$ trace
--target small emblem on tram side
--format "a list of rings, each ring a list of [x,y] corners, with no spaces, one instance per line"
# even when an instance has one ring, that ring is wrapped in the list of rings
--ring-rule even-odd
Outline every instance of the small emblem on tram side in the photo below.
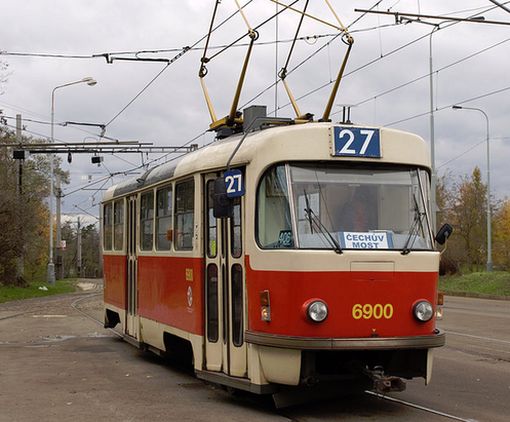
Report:
[[[187,293],[187,302],[189,307],[192,307],[193,301],[193,296],[192,287],[190,286],[188,286]]]
[[[193,281],[193,269],[191,268],[187,268],[185,271],[185,280],[188,281]]]

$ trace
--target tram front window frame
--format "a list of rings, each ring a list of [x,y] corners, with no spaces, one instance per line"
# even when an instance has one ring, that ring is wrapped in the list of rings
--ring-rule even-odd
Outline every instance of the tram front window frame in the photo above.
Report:
[[[425,169],[415,166],[393,165],[381,165],[370,167],[342,162],[325,163],[296,162],[278,164],[269,168],[261,177],[257,191],[257,208],[256,237],[258,245],[263,249],[322,249],[369,250],[433,251],[434,243],[430,224],[429,175]]]

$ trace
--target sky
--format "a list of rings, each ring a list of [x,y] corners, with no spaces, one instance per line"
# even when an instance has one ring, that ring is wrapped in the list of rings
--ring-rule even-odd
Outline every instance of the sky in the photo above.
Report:
[[[80,83],[55,91],[55,142],[98,142],[100,130],[94,127],[60,126],[60,122],[73,121],[106,124],[106,136],[123,141],[138,141],[160,146],[178,146],[191,143],[201,146],[213,141],[214,135],[207,131],[210,119],[200,85],[198,71],[214,5],[214,0],[86,0],[2,0],[0,32],[0,61],[8,68],[0,72],[0,110],[13,126],[15,114],[22,114],[25,134],[36,137],[50,137],[51,92],[57,86],[92,76],[98,82],[94,87]],[[471,22],[456,23],[422,18],[420,22],[397,23],[394,16],[358,13],[355,8],[407,13],[461,17],[483,16],[487,20],[510,23],[510,13],[487,0],[442,1],[394,0],[330,0],[338,16],[354,37],[354,45],[333,109],[333,121],[341,120],[341,104],[352,104],[351,119],[356,124],[386,126],[417,133],[430,144],[430,90],[429,73],[430,39],[432,48],[435,158],[439,176],[446,175],[451,183],[479,166],[485,181],[487,172],[486,119],[480,111],[450,109],[455,104],[479,109],[487,114],[489,121],[491,191],[498,200],[510,197],[510,174],[507,170],[510,146],[508,97],[510,93],[510,26]],[[297,43],[289,63],[287,79],[302,111],[321,116],[346,49],[336,29],[306,17],[299,35],[310,37]],[[270,113],[283,117],[294,117],[281,83],[274,87],[277,73],[285,63],[299,18],[298,14],[288,10],[260,28],[240,102],[241,106],[266,105]],[[90,163],[90,156],[74,154],[71,165],[63,155],[62,167],[70,172],[70,184],[64,187],[63,213],[98,215],[102,190],[150,167],[176,156],[169,154],[105,154],[101,166]],[[244,37],[236,46],[220,53],[207,64],[206,83],[219,118],[228,114],[246,47]],[[247,32],[247,26],[238,13],[212,33],[208,57],[221,51],[215,47],[229,44]],[[241,0],[248,23],[255,27],[275,13],[277,5],[269,0]],[[188,51],[169,65],[161,62],[114,61],[110,65],[101,54],[108,53],[116,57],[173,58],[185,47],[196,45],[197,49]],[[337,22],[322,0],[312,0],[308,8],[309,13],[331,23]],[[215,22],[220,23],[237,10],[235,0],[221,0]],[[299,0],[294,7],[302,8],[306,0]],[[39,57],[42,53],[66,57]]]

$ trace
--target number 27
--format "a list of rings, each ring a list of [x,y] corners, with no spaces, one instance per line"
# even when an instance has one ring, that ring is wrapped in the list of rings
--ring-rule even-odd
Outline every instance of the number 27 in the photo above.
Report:
[[[236,174],[234,175],[230,175],[225,178],[225,181],[227,185],[227,193],[235,193],[241,191],[242,187],[241,183],[242,179],[242,175],[240,174]]]
[[[354,133],[348,129],[343,129],[339,134],[339,138],[342,139],[346,135],[348,138],[346,142],[339,152],[340,154],[363,155],[365,154],[368,148],[373,136],[374,132],[373,130],[360,130],[360,134],[365,136],[365,139],[359,151],[350,148],[355,139]]]

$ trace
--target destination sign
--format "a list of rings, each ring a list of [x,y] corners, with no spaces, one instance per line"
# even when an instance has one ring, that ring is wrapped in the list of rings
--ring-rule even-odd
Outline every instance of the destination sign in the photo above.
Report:
[[[341,232],[339,235],[341,247],[347,249],[393,249],[393,243],[391,233],[384,231],[376,232]]]

